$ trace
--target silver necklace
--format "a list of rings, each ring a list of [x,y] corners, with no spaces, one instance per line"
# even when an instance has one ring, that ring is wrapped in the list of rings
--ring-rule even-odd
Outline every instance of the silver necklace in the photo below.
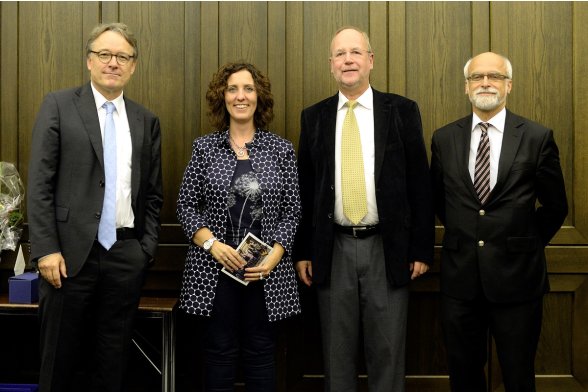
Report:
[[[239,157],[243,157],[248,150],[246,143],[242,146],[239,146],[232,137],[233,136],[229,135],[230,139],[230,140],[234,146],[238,151],[236,153]]]

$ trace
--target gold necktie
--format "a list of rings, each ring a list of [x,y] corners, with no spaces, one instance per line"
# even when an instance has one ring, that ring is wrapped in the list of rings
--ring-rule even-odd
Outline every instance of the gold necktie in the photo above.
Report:
[[[341,149],[341,186],[343,206],[343,211],[346,217],[356,226],[367,213],[367,204],[363,157],[359,129],[353,109],[357,105],[357,101],[349,100],[347,104],[348,108],[343,124],[342,130]]]

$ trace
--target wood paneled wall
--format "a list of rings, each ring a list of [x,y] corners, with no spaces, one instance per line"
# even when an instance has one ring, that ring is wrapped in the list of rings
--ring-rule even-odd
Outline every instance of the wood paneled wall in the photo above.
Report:
[[[204,97],[211,76],[222,63],[241,58],[254,63],[271,77],[276,116],[271,128],[297,145],[301,109],[337,91],[327,65],[331,34],[341,25],[353,24],[369,32],[376,57],[371,83],[375,88],[408,96],[420,104],[427,146],[435,129],[470,112],[469,103],[464,93],[463,64],[474,54],[490,50],[509,56],[514,66],[513,89],[508,102],[509,109],[553,128],[558,142],[570,204],[570,214],[547,250],[552,292],[546,297],[544,326],[537,361],[540,391],[588,391],[588,212],[588,77],[588,2],[190,2],[0,2],[0,160],[15,162],[26,183],[31,129],[42,98],[48,91],[80,85],[88,80],[84,54],[85,39],[94,25],[100,22],[123,21],[138,35],[140,55],[136,74],[124,93],[158,113],[162,122],[165,202],[162,218],[164,225],[157,265],[152,271],[145,290],[177,292],[186,246],[174,214],[177,192],[194,137],[210,132]],[[448,391],[444,355],[438,324],[438,264],[430,275],[414,284],[409,321],[408,354],[409,390]],[[305,327],[311,342],[302,345],[298,364],[290,366],[302,376],[320,372],[320,352],[312,339],[316,310],[308,300]],[[500,390],[500,375],[494,354],[488,357],[493,390]],[[438,227],[438,241],[443,227]]]

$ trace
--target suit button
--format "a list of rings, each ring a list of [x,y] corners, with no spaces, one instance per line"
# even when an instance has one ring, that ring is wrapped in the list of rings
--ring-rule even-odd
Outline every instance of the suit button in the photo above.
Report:
[[[330,186],[331,190],[334,190],[335,189],[334,185],[332,185]]]
[[[480,216],[484,216],[485,214],[485,210],[479,210],[479,214]]]
[[[332,219],[333,218],[333,214],[331,213],[329,213],[328,216],[329,219]]]
[[[105,185],[105,182],[102,180],[100,180],[99,185],[102,189]]]
[[[479,247],[484,247],[485,244],[484,241],[479,241],[478,244]]]
[[[102,218],[101,217],[101,212],[96,212],[95,214],[95,218],[98,219]]]

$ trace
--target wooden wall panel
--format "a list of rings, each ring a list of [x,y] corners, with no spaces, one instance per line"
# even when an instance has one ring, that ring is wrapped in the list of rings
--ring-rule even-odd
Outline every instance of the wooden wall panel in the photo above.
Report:
[[[274,121],[268,126],[272,131],[281,136],[286,138],[290,135],[296,135],[295,130],[297,126],[289,128],[285,122],[286,112],[288,105],[288,98],[286,94],[286,76],[285,72],[286,64],[286,29],[284,28],[286,20],[286,7],[284,3],[274,2],[269,2],[267,12],[267,59],[266,72],[271,82],[272,92],[274,99]]]
[[[305,54],[303,50],[304,44],[304,30],[303,15],[304,9],[303,2],[293,2],[286,2],[286,17],[285,26],[286,30],[285,45],[288,49],[285,55],[286,63],[284,68],[286,88],[286,97],[287,103],[285,116],[286,126],[288,130],[288,137],[294,144],[297,149],[300,124],[300,113],[304,106],[305,106],[303,88],[300,88],[303,84],[305,74],[303,65],[306,60],[310,59]]]
[[[304,41],[302,54],[304,58],[304,80],[303,85],[304,105],[307,106],[333,95],[337,92],[336,85],[331,75],[329,62],[330,44],[333,33],[342,25],[355,25],[366,31],[369,31],[369,3],[365,2],[305,2],[302,22],[304,27],[303,36]],[[375,62],[374,68],[377,66]]]
[[[573,173],[571,181],[567,183],[567,190],[572,199],[570,212],[573,217],[574,226],[582,236],[567,243],[588,244],[588,192],[585,191],[588,187],[588,110],[585,110],[588,106],[588,77],[588,43],[586,39],[588,35],[588,26],[585,21],[588,16],[588,2],[574,2],[572,12],[573,40],[571,44],[573,60],[572,68],[573,88],[570,93],[573,99],[573,112],[572,116],[574,127],[573,140],[574,150],[572,166]]]
[[[0,7],[0,102],[0,160],[14,163],[19,171],[20,169],[19,154],[18,141],[19,143],[18,122],[18,58],[19,54],[18,49],[18,34],[13,33],[18,30],[18,4],[14,2],[1,2]]]
[[[492,30],[492,50],[507,55],[513,64],[513,87],[508,100],[508,107],[513,111],[554,129],[554,135],[559,148],[566,183],[572,184],[573,138],[574,131],[573,116],[573,64],[572,45],[573,40],[571,19],[572,15],[572,3],[537,2],[492,2],[492,25],[496,24],[496,28]],[[573,215],[569,215],[566,224],[573,222]]]
[[[26,181],[27,175],[31,132],[35,117],[43,98],[48,92],[81,85],[86,67],[84,54],[85,38],[82,30],[83,24],[82,3],[44,2],[19,3],[18,20],[18,119],[19,139],[18,147],[20,176]]]
[[[406,96],[418,102],[423,120],[423,128],[428,151],[432,134],[435,129],[466,115],[471,111],[469,102],[464,92],[463,64],[471,55],[471,3],[455,2],[411,2],[406,4],[406,33],[407,37],[406,68],[407,87]]]
[[[588,79],[587,2],[283,2],[4,2],[0,3],[0,159],[16,162],[25,182],[32,125],[43,96],[49,91],[78,85],[89,80],[83,49],[89,32],[99,22],[124,21],[134,30],[139,41],[140,56],[137,70],[125,93],[160,116],[163,134],[164,208],[162,215],[163,228],[156,264],[150,271],[145,290],[149,293],[177,294],[187,246],[174,213],[177,193],[194,138],[210,132],[205,95],[212,75],[224,62],[242,59],[253,62],[271,78],[275,102],[275,119],[270,128],[298,145],[300,110],[337,92],[328,63],[330,39],[339,26],[351,24],[368,31],[376,57],[370,81],[375,89],[401,94],[417,101],[421,110],[426,144],[437,127],[470,113],[470,105],[464,93],[463,65],[471,55],[490,50],[509,56],[514,66],[513,90],[508,102],[509,109],[553,128],[559,146],[570,203],[570,215],[546,252],[553,291],[545,298],[543,330],[536,362],[540,391],[588,391],[588,282],[588,131]],[[408,391],[448,391],[447,370],[439,323],[439,266],[438,262],[429,275],[413,284],[407,343]],[[289,349],[280,357],[289,363],[279,371],[289,380],[281,385],[281,390],[321,390],[322,369],[318,315],[312,290],[302,290],[305,303],[303,319],[295,321],[291,334],[281,340]],[[489,368],[492,390],[503,390],[495,353],[489,354]],[[443,227],[437,227],[437,242],[441,238]]]

